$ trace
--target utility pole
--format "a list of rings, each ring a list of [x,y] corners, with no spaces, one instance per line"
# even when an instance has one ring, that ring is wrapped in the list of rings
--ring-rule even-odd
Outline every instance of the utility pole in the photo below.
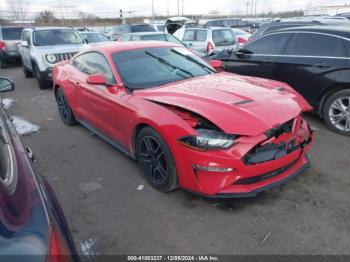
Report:
[[[169,0],[167,0],[167,14],[168,18],[170,14],[169,4]]]
[[[152,17],[154,23],[155,18],[154,5],[154,0],[152,0]]]
[[[177,13],[179,17],[180,13],[180,5],[179,7],[180,3],[180,0],[177,0]]]
[[[255,17],[257,14],[257,1],[259,0],[255,0]]]
[[[250,4],[248,0],[246,3],[247,8],[246,13],[247,17],[249,13],[249,4]]]
[[[184,0],[182,0],[182,16],[184,16]]]
[[[250,13],[252,17],[253,15],[254,1],[255,0],[252,0],[251,5],[251,12]]]

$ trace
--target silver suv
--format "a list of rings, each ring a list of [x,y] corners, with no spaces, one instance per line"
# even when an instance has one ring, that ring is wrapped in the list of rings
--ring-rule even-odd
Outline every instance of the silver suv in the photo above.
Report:
[[[19,45],[19,51],[21,56],[23,71],[26,78],[36,76],[40,89],[50,88],[52,80],[51,75],[52,67],[58,62],[69,59],[82,49],[87,46],[84,40],[78,32],[71,28],[67,27],[37,27],[33,28],[25,28],[22,33],[21,41]]]
[[[211,55],[216,52],[220,51],[229,50],[236,48],[236,36],[231,28],[213,27],[214,28],[206,27],[182,27],[176,31],[173,35],[175,36],[190,48],[200,53],[204,56],[207,55]]]

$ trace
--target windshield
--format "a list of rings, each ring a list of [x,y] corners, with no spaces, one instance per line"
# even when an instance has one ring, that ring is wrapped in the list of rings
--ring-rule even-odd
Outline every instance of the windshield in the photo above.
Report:
[[[114,53],[112,56],[114,62],[125,85],[132,90],[150,88],[185,79],[200,76],[207,75],[215,71],[201,59],[188,50],[184,48],[177,47],[173,48],[169,47],[163,47],[161,48],[154,48],[140,49]]]
[[[105,42],[110,40],[102,34],[98,33],[81,33],[84,38],[89,42],[87,43],[101,42]]]
[[[148,41],[146,40],[162,41],[167,41],[167,40],[164,34],[154,34],[150,35],[145,35],[141,36],[141,40]]]
[[[214,30],[212,33],[214,43],[218,46],[230,45],[235,44],[235,38],[232,30],[230,29],[224,29],[220,30]]]
[[[155,32],[156,30],[153,26],[149,25],[132,25],[131,28],[132,28],[132,32]]]
[[[67,29],[47,29],[49,30],[44,30],[34,31],[33,42],[35,46],[59,45],[74,44],[83,44],[84,42],[83,38],[78,33],[73,30]]]
[[[5,27],[1,29],[2,33],[2,39],[5,40],[19,40],[21,39],[21,35],[23,30],[23,28],[11,27]]]

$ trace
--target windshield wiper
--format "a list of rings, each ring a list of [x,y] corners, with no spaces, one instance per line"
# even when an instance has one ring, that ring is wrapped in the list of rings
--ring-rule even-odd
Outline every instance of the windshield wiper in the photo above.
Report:
[[[182,68],[175,65],[174,65],[165,59],[161,57],[155,55],[147,51],[145,51],[146,54],[152,57],[157,60],[161,63],[169,66],[173,68],[174,69],[176,69],[185,73],[192,77],[194,77],[194,75],[190,72]]]
[[[201,63],[194,58],[188,55],[183,54],[180,52],[174,49],[171,49],[171,52],[175,53],[185,58],[190,61],[194,62],[195,63],[204,69],[208,72],[211,73],[215,73],[215,71],[209,67]]]

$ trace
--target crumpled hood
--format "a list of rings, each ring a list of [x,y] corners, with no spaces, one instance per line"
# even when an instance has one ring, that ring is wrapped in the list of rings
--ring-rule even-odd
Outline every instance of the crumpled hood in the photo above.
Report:
[[[205,117],[227,133],[254,136],[266,131],[277,125],[281,124],[296,117],[303,111],[307,111],[312,109],[310,105],[299,95],[287,85],[280,82],[258,78],[241,76],[227,73],[219,73],[195,78],[150,89],[135,91],[134,94],[147,100],[165,104],[173,105],[193,112]]]

